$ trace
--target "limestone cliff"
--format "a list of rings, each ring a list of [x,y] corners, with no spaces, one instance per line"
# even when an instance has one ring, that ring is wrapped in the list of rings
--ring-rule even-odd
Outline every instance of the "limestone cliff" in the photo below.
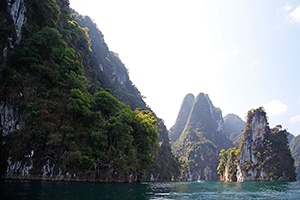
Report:
[[[221,151],[220,156],[221,156],[220,163],[218,167],[218,171],[221,176],[221,181],[237,181],[241,182],[246,181],[268,181],[281,180],[290,181],[295,180],[296,176],[294,164],[294,160],[289,149],[287,136],[288,136],[287,130],[282,130],[281,126],[279,125],[274,128],[270,129],[268,123],[265,111],[261,106],[260,108],[251,110],[248,112],[247,121],[243,134],[243,138],[238,147],[233,148]]]
[[[297,136],[292,138],[290,143],[290,147],[292,155],[295,160],[295,163],[297,175],[297,180],[300,180],[300,135]]]
[[[216,170],[218,162],[218,152],[223,148],[227,148],[232,145],[231,141],[226,137],[223,131],[223,122],[222,113],[220,109],[213,106],[213,105],[207,94],[201,93],[195,99],[183,130],[180,134],[180,137],[172,144],[173,151],[181,164],[181,180],[187,181],[206,180],[217,180],[218,176]],[[178,126],[174,125],[173,131],[176,132],[176,131],[180,132],[182,126]],[[178,116],[178,119],[185,119],[185,117]],[[189,112],[179,112],[185,114]],[[179,130],[174,130],[177,127]]]
[[[167,130],[163,123],[145,103],[141,94],[131,81],[127,70],[117,53],[111,52],[105,42],[101,32],[90,18],[82,16],[70,9],[68,0],[2,0],[0,4],[0,139],[0,175],[4,178],[58,180],[72,180],[132,182],[142,180],[169,181],[176,179],[178,173],[177,164],[171,151]]]
[[[1,37],[0,44],[0,78],[1,76],[1,72],[5,66],[6,61],[10,51],[14,46],[20,43],[22,36],[21,32],[23,27],[25,24],[27,19],[25,14],[26,12],[27,6],[26,8],[25,0],[3,0],[0,4],[0,33]]]
[[[128,70],[122,62],[117,53],[111,52],[104,40],[104,36],[90,17],[81,15],[71,9],[73,19],[77,21],[80,26],[88,28],[88,32],[91,42],[91,47],[92,51],[91,54],[92,60],[91,65],[99,72],[97,79],[102,87],[110,89],[111,93],[121,101],[130,106],[132,110],[137,108],[144,109],[150,109],[148,105],[144,102],[143,97],[137,87],[131,82],[129,75]],[[176,180],[179,173],[177,161],[171,151],[171,147],[168,136],[168,131],[164,124],[163,120],[158,118],[158,128],[159,138],[158,136],[159,147],[154,164],[150,167],[145,180],[164,181]]]
[[[187,94],[184,99],[181,105],[176,121],[174,125],[170,128],[169,133],[169,137],[171,142],[175,142],[180,136],[185,127],[191,111],[194,101],[195,98],[193,94]]]

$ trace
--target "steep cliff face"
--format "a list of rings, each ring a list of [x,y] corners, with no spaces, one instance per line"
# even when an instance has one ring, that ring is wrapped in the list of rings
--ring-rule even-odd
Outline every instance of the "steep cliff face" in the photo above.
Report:
[[[214,107],[208,95],[203,93],[200,93],[195,100],[187,122],[187,129],[191,129],[197,132],[201,132],[205,138],[211,141],[220,148],[230,147],[232,144],[229,139],[225,136],[223,128],[224,128],[224,123],[221,109]]]
[[[220,163],[218,167],[218,171],[221,176],[221,180],[226,181],[237,181],[241,182],[246,181],[260,181],[283,180],[295,180],[296,177],[294,164],[294,160],[291,155],[288,144],[288,138],[287,140],[288,133],[279,126],[272,129],[269,128],[265,111],[261,106],[260,108],[251,110],[248,113],[247,122],[243,133],[243,137],[238,147],[233,148],[221,151],[220,155],[221,157]]]
[[[97,80],[103,88],[109,88],[114,96],[116,96],[118,99],[127,104],[133,109],[138,108],[149,109],[144,101],[142,96],[140,92],[132,82],[129,77],[128,70],[122,62],[117,53],[110,51],[106,43],[105,44],[104,36],[97,26],[90,17],[81,15],[72,10],[72,18],[82,27],[87,27],[90,40],[91,46],[92,51],[89,58],[91,62],[89,63],[97,72]]]
[[[266,117],[263,113],[259,113],[252,115],[252,119],[248,125],[248,130],[247,128],[245,134],[240,153],[240,160],[238,164],[237,179],[239,181],[262,180],[269,179],[266,174],[264,170],[257,170],[256,166],[259,164],[259,156],[257,154],[260,150],[264,149],[264,142],[267,135],[270,132]]]
[[[0,58],[0,75],[1,77],[1,72],[5,66],[9,52],[15,45],[19,44],[22,38],[22,34],[21,32],[24,25],[25,24],[27,19],[25,14],[26,12],[26,5],[25,0],[3,0],[0,4],[0,36],[1,34],[0,47],[1,51]]]
[[[227,137],[232,141],[234,145],[237,145],[240,141],[242,137],[242,133],[245,126],[245,122],[238,116],[234,114],[229,114],[224,117],[224,132]]]
[[[19,112],[18,107],[14,107],[12,103],[4,100],[0,102],[0,120],[1,124],[0,132],[4,138],[10,134],[22,129],[24,127],[25,123],[24,119],[22,117],[23,115],[24,114]]]
[[[112,94],[124,103],[129,105],[132,110],[138,108],[147,110],[151,110],[145,103],[141,94],[139,91],[129,78],[128,70],[122,62],[117,53],[111,52],[104,40],[104,36],[94,23],[90,17],[81,15],[72,10],[72,18],[76,20],[81,27],[87,27],[89,36],[91,41],[91,47],[92,51],[90,56],[91,62],[90,64],[98,71],[97,79],[102,87],[110,89]],[[168,181],[175,180],[178,176],[179,172],[178,167],[178,163],[171,151],[171,146],[169,141],[168,132],[162,120],[156,116],[158,120],[158,131],[159,135],[158,139],[159,147],[154,164],[152,165],[147,173],[145,180],[158,181]]]
[[[218,176],[216,170],[218,162],[218,153],[220,149],[232,146],[231,141],[227,138],[223,132],[223,120],[221,110],[213,106],[213,105],[207,94],[200,93],[196,98],[194,102],[184,129],[181,133],[179,139],[172,145],[173,151],[181,164],[181,179],[185,181],[206,180],[217,180]]]
[[[295,164],[297,175],[297,180],[300,180],[300,135],[297,136],[292,138],[290,143],[290,147],[292,155],[295,160]]]
[[[179,164],[175,157],[172,153],[171,151],[171,147],[167,133],[168,133],[167,129],[162,120],[160,119],[158,120],[159,146],[156,156],[155,157],[155,162],[149,169],[147,173],[147,178],[144,180],[151,181],[177,181],[180,172],[179,169]]]
[[[19,44],[22,38],[22,29],[26,23],[27,19],[25,14],[27,9],[25,0],[3,0],[0,4],[0,33],[1,37],[0,42],[0,84],[3,77],[3,72],[6,66],[7,61],[10,54],[14,47]],[[14,100],[8,98],[2,97],[0,100],[0,132],[1,146],[5,145],[7,136],[12,133],[22,129],[25,123],[24,118],[24,114],[21,107],[14,102]],[[0,175],[6,170],[2,167],[0,167]],[[0,153],[1,157],[6,153],[4,151]],[[18,96],[22,96],[22,92],[19,92]]]
[[[75,13],[71,14],[68,0],[13,0],[0,2],[1,17],[0,32],[6,34],[1,40],[1,56],[7,60],[0,59],[1,64],[0,79],[0,120],[1,124],[0,169],[1,176],[5,178],[55,180],[103,181],[130,182],[145,180],[169,181],[176,178],[178,173],[177,163],[171,152],[167,131],[163,123],[146,105],[140,93],[130,80],[127,70],[116,53],[109,51],[102,34],[89,17],[83,17]],[[166,166],[171,166],[168,171]]]
[[[171,142],[174,142],[179,138],[185,127],[194,103],[195,98],[193,94],[187,94],[184,99],[181,105],[176,121],[174,125],[170,128],[169,133],[169,137]]]

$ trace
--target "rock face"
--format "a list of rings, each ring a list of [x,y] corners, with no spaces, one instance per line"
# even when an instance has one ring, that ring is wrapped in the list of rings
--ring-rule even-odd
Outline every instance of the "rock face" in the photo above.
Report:
[[[18,112],[18,108],[14,108],[13,104],[5,101],[1,101],[3,102],[0,102],[0,128],[0,133],[2,133],[2,136],[5,137],[9,134],[21,129],[24,125],[24,119],[22,119],[22,114]]]
[[[295,180],[296,176],[294,164],[294,160],[291,155],[288,145],[287,133],[286,130],[282,130],[281,126],[279,125],[272,129],[270,129],[268,123],[265,111],[261,106],[260,108],[251,110],[248,113],[248,117],[244,132],[243,133],[243,137],[238,147],[232,148],[225,151],[221,151],[221,159],[218,167],[218,171],[221,176],[221,181],[236,181],[240,182],[247,181],[266,181],[283,180],[290,181]]]
[[[0,47],[1,51],[0,58],[0,71],[1,72],[5,65],[10,48],[11,49],[21,41],[22,35],[21,33],[22,29],[26,22],[26,7],[25,0],[3,0],[3,1],[0,5],[0,36],[1,34]],[[0,73],[0,77],[1,77],[1,73]]]
[[[242,135],[243,130],[245,126],[246,121],[245,123],[238,115],[233,114],[229,114],[224,117],[224,132],[227,137],[232,141],[234,145],[236,145],[240,142]]]
[[[25,0],[7,0],[8,4],[7,9],[8,13],[10,14],[13,21],[13,25],[15,30],[16,38],[16,44],[20,44],[18,43],[20,42],[22,37],[21,32],[23,27],[26,22],[26,18],[25,14],[27,9],[26,8]]]
[[[180,135],[183,131],[185,127],[194,103],[195,98],[193,94],[187,94],[184,99],[182,105],[181,105],[179,113],[174,126],[169,130],[169,137],[171,142],[175,142],[180,136]]]
[[[218,162],[218,154],[220,149],[232,146],[231,142],[225,135],[223,131],[224,121],[223,123],[222,113],[220,109],[213,106],[213,105],[207,94],[200,93],[193,102],[190,112],[188,110],[191,101],[193,96],[191,95],[187,95],[184,100],[175,125],[172,128],[172,133],[178,133],[182,130],[178,139],[174,142],[172,146],[174,154],[179,160],[182,166],[181,173],[181,180],[187,181],[206,180],[217,180],[218,176],[216,170]],[[187,120],[186,119],[186,114],[189,113]],[[186,121],[185,125],[182,124]],[[182,113],[185,116],[181,116]]]
[[[295,163],[297,175],[297,180],[300,180],[300,135],[297,136],[292,138],[291,142],[290,143],[290,147],[292,155],[295,160]]]
[[[131,81],[127,69],[119,57],[117,53],[111,52],[104,40],[104,36],[90,17],[86,16],[82,16],[75,12],[72,12],[73,19],[77,21],[80,26],[89,28],[89,36],[91,40],[92,56],[95,62],[93,67],[100,71],[98,80],[102,87],[110,89],[112,94],[118,98],[121,101],[130,106],[133,110],[137,108],[148,110],[149,108],[144,101],[139,91]],[[168,131],[162,120],[157,117],[158,121],[158,130],[159,136],[158,140],[159,144],[158,154],[156,156],[156,161],[150,168],[146,180],[157,181],[168,181],[175,180],[179,173],[178,164],[171,152],[171,147],[168,136]]]
[[[241,149],[240,156],[240,160],[238,164],[237,179],[239,181],[261,180],[267,179],[266,175],[263,170],[249,169],[245,168],[244,166],[248,164],[253,165],[253,166],[258,165],[259,161],[257,160],[260,159],[256,156],[260,149],[263,149],[264,145],[264,141],[267,136],[269,129],[266,117],[263,114],[257,113],[253,115],[252,119],[248,125],[250,129],[246,130],[246,133],[244,137],[244,141]]]

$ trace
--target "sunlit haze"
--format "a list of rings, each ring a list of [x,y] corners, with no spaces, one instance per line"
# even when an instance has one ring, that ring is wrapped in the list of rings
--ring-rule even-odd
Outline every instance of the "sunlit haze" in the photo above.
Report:
[[[175,122],[182,100],[187,93],[192,93],[196,96],[201,92],[207,93],[215,106],[220,108],[224,116],[229,113],[234,113],[244,119],[248,110],[262,106],[266,109],[271,127],[280,124],[294,135],[300,134],[300,28],[300,1],[258,0],[229,0],[225,1],[207,0],[144,0],[70,0],[70,6],[83,15],[87,15],[91,17],[104,35],[104,39],[111,51],[118,53],[121,60],[129,70],[131,80],[145,97],[146,102],[157,115],[165,121],[166,126],[170,128]]]

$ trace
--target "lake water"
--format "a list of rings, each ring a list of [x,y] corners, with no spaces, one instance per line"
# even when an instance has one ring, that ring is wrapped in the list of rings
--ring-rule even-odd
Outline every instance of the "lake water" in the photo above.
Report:
[[[0,183],[0,200],[7,200],[77,200],[81,199],[94,200],[118,200],[133,199],[144,200],[185,199],[206,199],[225,199],[232,200],[237,199],[241,200],[248,199],[266,199],[270,200],[275,199],[292,200],[290,199],[300,200],[300,182],[254,182],[234,183],[212,182],[189,182],[155,183],[125,184],[82,183],[50,182],[26,181],[27,182],[5,181]]]

